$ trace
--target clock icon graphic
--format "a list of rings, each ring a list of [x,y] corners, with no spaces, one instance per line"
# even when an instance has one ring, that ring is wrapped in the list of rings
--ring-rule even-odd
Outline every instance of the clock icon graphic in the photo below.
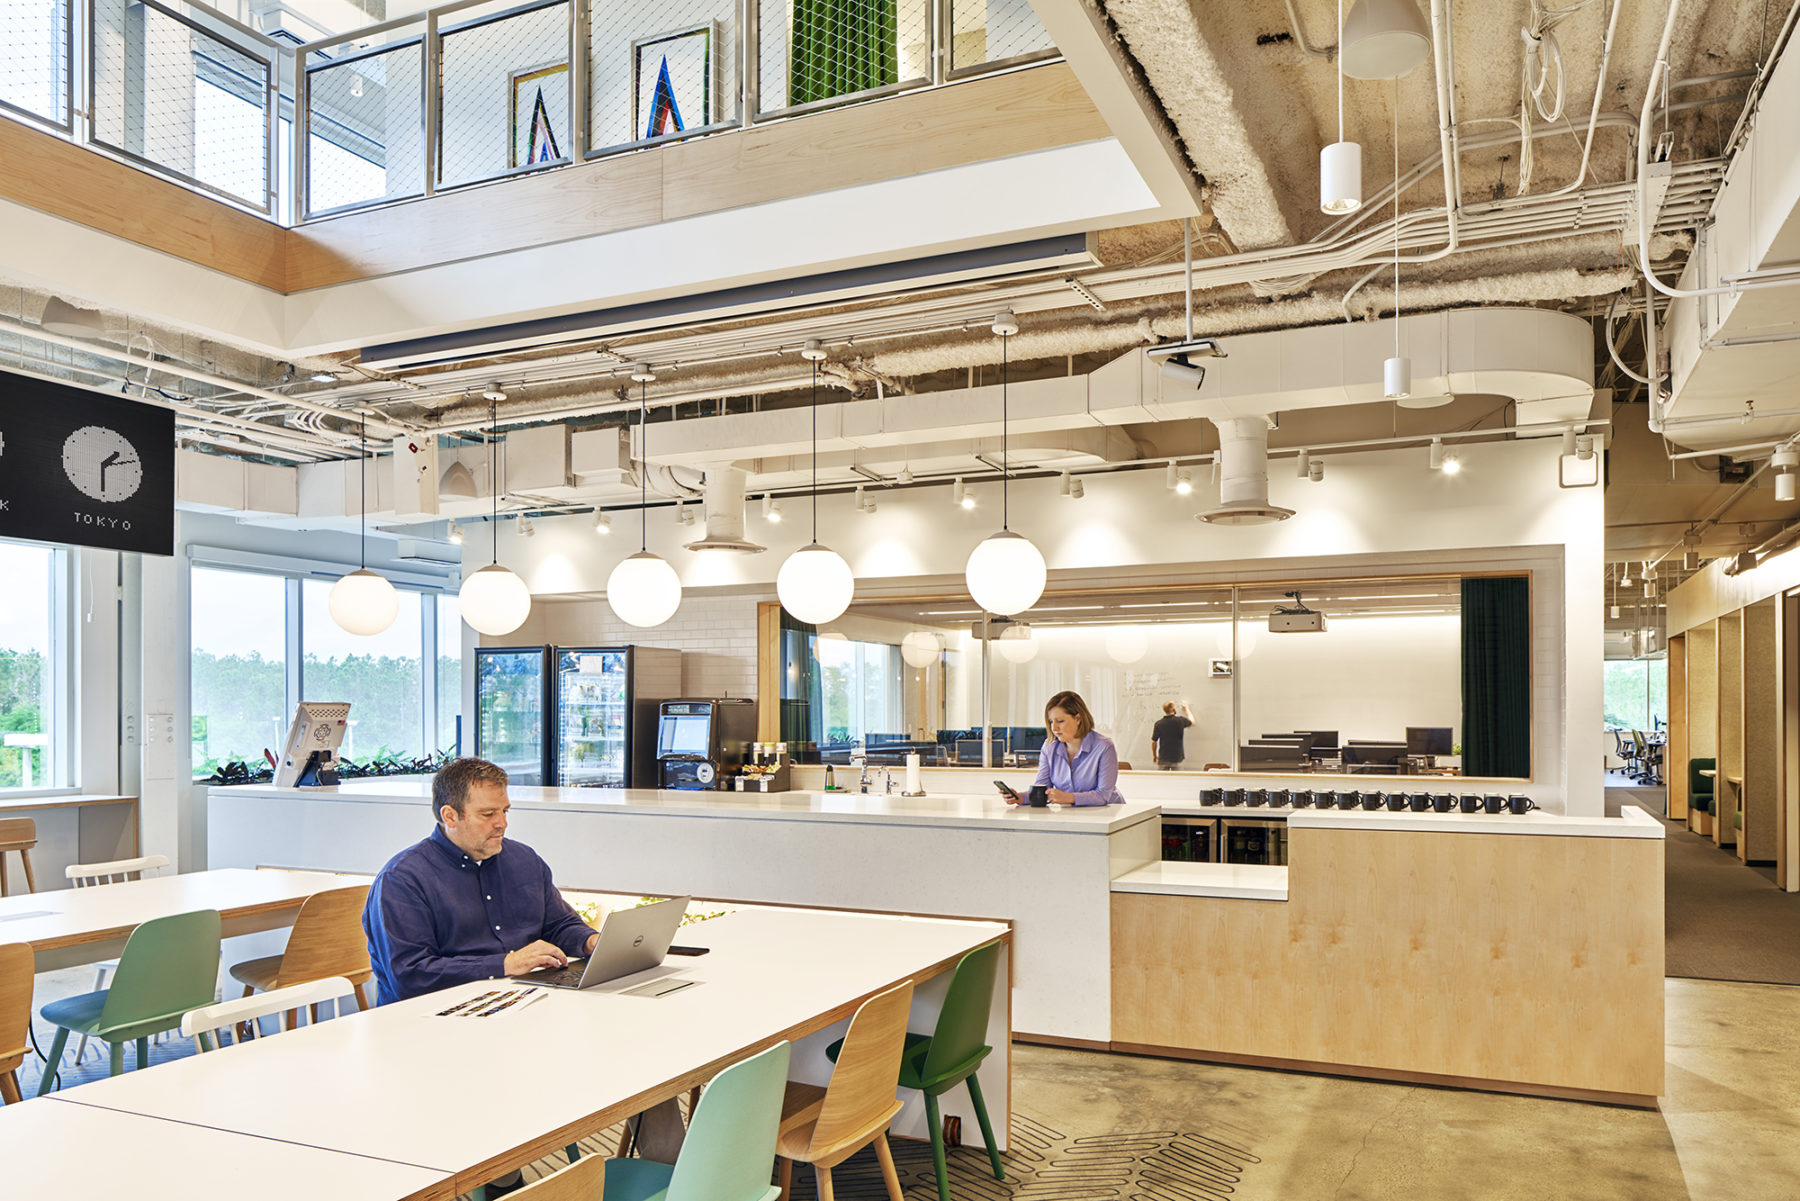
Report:
[[[127,500],[137,493],[143,481],[142,462],[136,448],[118,432],[103,426],[91,425],[79,428],[69,435],[62,446],[62,467],[70,482],[86,496],[105,503],[119,503]]]

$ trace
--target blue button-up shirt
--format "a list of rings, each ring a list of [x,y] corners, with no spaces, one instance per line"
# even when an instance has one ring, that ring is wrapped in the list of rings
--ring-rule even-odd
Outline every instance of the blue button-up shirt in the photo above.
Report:
[[[1040,753],[1040,766],[1035,785],[1053,787],[1072,794],[1072,805],[1093,806],[1124,803],[1125,799],[1117,788],[1118,758],[1112,739],[1091,730],[1082,740],[1071,763],[1065,744],[1054,738],[1047,740]]]
[[[396,855],[383,867],[371,889],[362,919],[382,1005],[463,983],[505,976],[504,955],[542,938],[573,958],[585,954],[588,939],[594,934],[556,890],[549,867],[529,846],[507,838],[500,853],[478,863],[448,839],[440,825],[427,838]]]

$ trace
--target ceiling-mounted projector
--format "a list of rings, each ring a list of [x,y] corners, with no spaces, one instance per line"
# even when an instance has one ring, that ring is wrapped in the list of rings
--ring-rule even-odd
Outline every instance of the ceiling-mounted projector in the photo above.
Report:
[[[1295,605],[1279,607],[1272,611],[1268,620],[1268,628],[1271,633],[1302,632],[1326,632],[1327,620],[1325,613],[1305,607],[1299,591],[1289,591],[1284,594],[1294,600]]]
[[[1227,357],[1220,348],[1216,339],[1202,338],[1150,347],[1146,352],[1147,356],[1158,365],[1162,375],[1175,382],[1189,385],[1197,389],[1204,383],[1206,369],[1196,362],[1202,359]]]

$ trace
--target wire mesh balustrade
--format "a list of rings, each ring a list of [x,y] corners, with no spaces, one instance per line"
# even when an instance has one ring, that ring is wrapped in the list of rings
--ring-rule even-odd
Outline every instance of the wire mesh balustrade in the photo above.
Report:
[[[409,35],[382,39],[369,49],[328,58],[329,52],[306,54],[306,159],[304,213],[309,216],[419,195],[424,188],[423,123],[424,36],[422,23]]]
[[[0,0],[0,107],[27,114],[64,130],[70,128],[73,0]]]
[[[976,70],[1056,55],[1054,45],[1028,0],[948,0],[950,13],[948,45],[950,72],[952,78]]]
[[[444,23],[439,32],[440,82],[437,161],[439,186],[452,186],[570,161],[579,153],[578,134],[571,119],[575,109],[570,57],[573,6],[566,0],[555,0],[525,7],[481,6],[456,13],[456,24]]]
[[[764,115],[933,81],[934,13],[928,0],[758,0],[758,112]]]
[[[252,52],[206,27],[204,10],[190,9],[190,16],[150,0],[93,0],[90,9],[91,141],[262,211],[272,210],[270,111],[273,81],[271,55]]]
[[[740,119],[740,7],[736,0],[671,0],[652,9],[624,0],[590,0],[588,55],[590,78],[590,147],[597,152],[729,126]]]

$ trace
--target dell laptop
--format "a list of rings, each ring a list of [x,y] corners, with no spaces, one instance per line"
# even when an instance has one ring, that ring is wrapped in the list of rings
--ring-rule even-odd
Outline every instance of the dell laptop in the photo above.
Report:
[[[691,898],[678,897],[643,906],[610,912],[604,919],[593,952],[584,960],[571,960],[565,967],[541,969],[517,978],[520,983],[572,989],[586,989],[661,965],[666,956]]]

